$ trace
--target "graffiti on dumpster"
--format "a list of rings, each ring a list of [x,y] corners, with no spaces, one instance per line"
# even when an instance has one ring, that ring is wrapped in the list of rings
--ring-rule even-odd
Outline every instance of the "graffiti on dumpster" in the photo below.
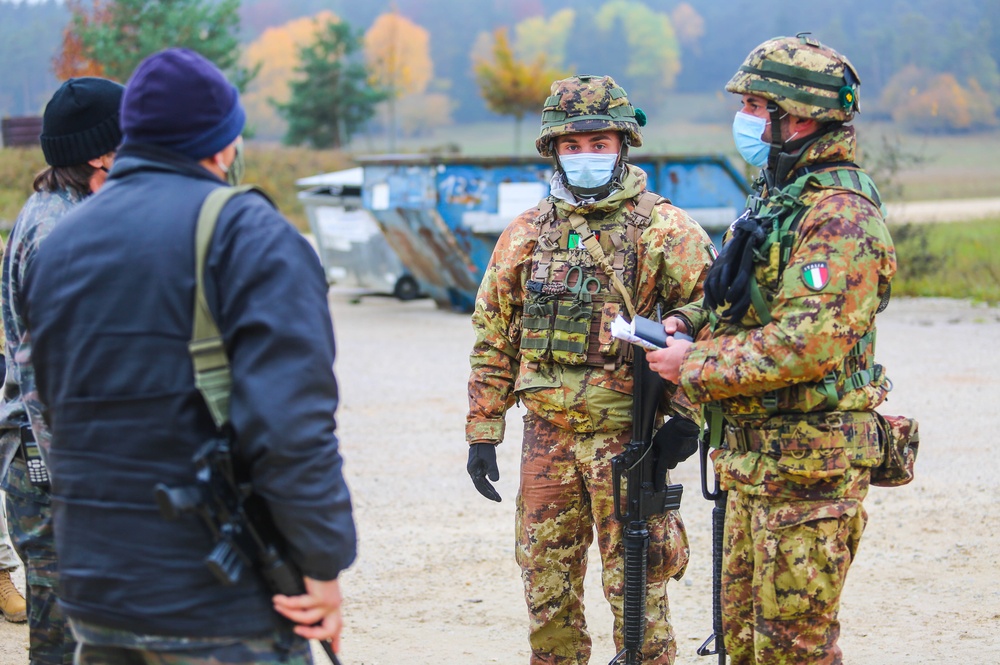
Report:
[[[441,202],[453,205],[462,205],[470,207],[481,206],[488,195],[490,183],[486,179],[480,178],[469,178],[464,176],[452,174],[442,179],[439,185],[439,194]]]

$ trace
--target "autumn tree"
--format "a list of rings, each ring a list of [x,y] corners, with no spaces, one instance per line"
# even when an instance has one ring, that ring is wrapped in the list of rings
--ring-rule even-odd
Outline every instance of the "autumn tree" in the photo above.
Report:
[[[551,81],[566,77],[566,74],[548,65],[546,58],[543,54],[530,61],[517,58],[510,42],[506,28],[499,28],[493,34],[493,41],[490,59],[474,55],[474,71],[481,94],[490,110],[501,115],[513,116],[515,120],[514,147],[515,153],[519,152],[521,123],[525,114],[538,113],[549,94]]]
[[[670,16],[678,39],[681,44],[696,53],[700,50],[699,43],[705,32],[704,19],[690,4],[683,2],[673,10]]]
[[[239,65],[240,45],[238,40],[240,0],[172,0],[168,2],[155,0],[94,0],[89,9],[82,3],[73,3],[71,28],[80,45],[76,54],[66,52],[66,46],[73,48],[73,39],[68,45],[64,39],[64,67],[90,62],[99,65],[106,76],[124,82],[144,58],[167,47],[184,47],[198,52],[219,66],[242,91],[256,72]]]
[[[681,67],[679,44],[670,16],[654,11],[638,0],[612,0],[602,5],[595,17],[595,23],[603,33],[618,33],[625,42],[618,52],[628,59],[624,69],[630,89],[644,90],[646,95],[655,99],[662,100],[666,91],[672,88]]]
[[[280,114],[288,121],[288,129],[284,139],[285,143],[292,145],[310,144],[314,148],[339,148],[348,142],[352,136],[368,122],[373,115],[375,106],[386,98],[387,93],[371,86],[369,82],[370,75],[362,60],[355,55],[361,50],[360,34],[356,33],[344,22],[328,22],[312,43],[300,49],[298,55],[299,65],[294,69],[299,78],[290,82],[291,94],[287,104],[276,104]]]
[[[280,138],[287,129],[287,124],[278,112],[276,105],[288,103],[290,96],[290,82],[299,63],[299,45],[313,43],[329,22],[336,22],[340,19],[330,11],[321,11],[314,16],[295,19],[276,27],[266,29],[258,38],[247,46],[243,56],[243,63],[249,67],[259,67],[258,73],[242,97],[249,124],[258,138]]]
[[[576,12],[572,9],[564,9],[557,12],[547,19],[543,16],[532,16],[518,23],[514,29],[514,50],[517,57],[531,61],[543,55],[552,67],[560,68],[564,66],[567,46],[576,18]]]
[[[904,68],[891,79],[882,94],[881,104],[890,114],[894,122],[912,131],[929,132],[959,132],[980,130],[998,126],[998,121],[993,104],[976,79],[970,79],[963,85],[952,74],[944,73],[935,74],[923,68],[912,65]]]
[[[57,77],[64,80],[74,77],[87,76],[106,76],[104,67],[98,62],[88,57],[77,26],[78,20],[80,24],[89,27],[91,23],[98,24],[108,21],[108,12],[104,6],[95,5],[92,12],[87,13],[83,6],[81,0],[67,0],[66,6],[74,20],[70,21],[64,29],[61,47],[59,52],[53,61],[54,71]]]
[[[416,95],[424,92],[433,76],[433,67],[429,47],[429,33],[423,28],[394,11],[379,15],[364,36],[364,51],[372,85],[386,93],[388,105],[388,132],[390,152],[394,151],[397,129],[397,105],[400,99],[407,95]]]

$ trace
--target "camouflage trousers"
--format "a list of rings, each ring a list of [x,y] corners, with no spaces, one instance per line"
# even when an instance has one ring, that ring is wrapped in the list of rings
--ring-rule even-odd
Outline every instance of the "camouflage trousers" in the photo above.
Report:
[[[310,665],[313,661],[308,642],[287,631],[274,635],[250,638],[193,638],[144,635],[121,630],[107,628],[71,619],[73,631],[79,641],[74,662],[78,665]],[[277,645],[279,640],[284,644],[280,649]]]
[[[73,661],[75,642],[58,602],[57,591],[58,578],[51,509],[48,492],[29,483],[26,465],[20,457],[15,457],[8,470],[6,503],[11,540],[25,566],[26,577],[29,635],[29,659],[31,665],[70,665]]]
[[[614,518],[611,460],[630,439],[630,431],[584,434],[563,430],[529,413],[525,418],[520,477],[516,511],[516,559],[521,569],[530,621],[531,665],[582,665],[589,662],[591,643],[584,615],[583,592],[588,550],[594,539],[595,526],[602,563],[602,585],[614,614],[615,645],[621,649],[623,573],[622,525]],[[681,516],[675,512],[648,521],[650,535],[646,613],[647,619],[642,662],[660,665],[672,664],[676,653],[676,644],[668,612],[667,583],[670,578],[680,579],[686,567],[690,551]]]
[[[733,665],[839,665],[843,659],[837,643],[840,630],[838,618],[839,602],[849,567],[856,553],[867,519],[861,500],[856,498],[818,501],[785,500],[730,491],[726,513],[722,586],[722,598],[725,645]]]

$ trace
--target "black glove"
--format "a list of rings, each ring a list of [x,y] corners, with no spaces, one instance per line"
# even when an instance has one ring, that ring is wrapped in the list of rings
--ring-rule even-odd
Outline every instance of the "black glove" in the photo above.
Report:
[[[496,445],[488,443],[470,444],[467,469],[477,490],[485,497],[493,501],[500,502],[501,498],[497,491],[487,479],[494,481],[499,481],[499,472],[496,459]]]
[[[657,461],[654,481],[655,489],[660,492],[665,486],[665,480],[668,469],[673,469],[681,462],[685,460],[697,451],[701,428],[690,419],[678,416],[673,416],[654,434],[652,442]]]

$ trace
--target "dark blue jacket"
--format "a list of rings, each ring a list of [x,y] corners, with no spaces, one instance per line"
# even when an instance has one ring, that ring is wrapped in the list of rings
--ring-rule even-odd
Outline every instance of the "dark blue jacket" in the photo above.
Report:
[[[206,526],[194,515],[172,523],[160,516],[154,501],[154,486],[160,482],[175,486],[193,483],[192,455],[216,430],[196,385],[187,345],[191,336],[195,285],[194,236],[198,208],[210,191],[224,184],[196,163],[150,146],[125,146],[102,190],[68,214],[41,246],[26,271],[23,310],[32,339],[32,361],[53,437],[50,459],[61,599],[68,616],[136,632],[191,636],[247,636],[272,631],[277,620],[263,582],[253,573],[228,588],[215,580],[202,561],[214,545]],[[321,580],[331,580],[355,558],[356,536],[334,428],[338,392],[333,372],[334,343],[324,274],[314,250],[265,198],[252,192],[233,199],[222,212],[207,261],[206,292],[226,345],[233,372],[231,420],[240,454],[250,467],[255,489],[266,501],[302,573]]]

